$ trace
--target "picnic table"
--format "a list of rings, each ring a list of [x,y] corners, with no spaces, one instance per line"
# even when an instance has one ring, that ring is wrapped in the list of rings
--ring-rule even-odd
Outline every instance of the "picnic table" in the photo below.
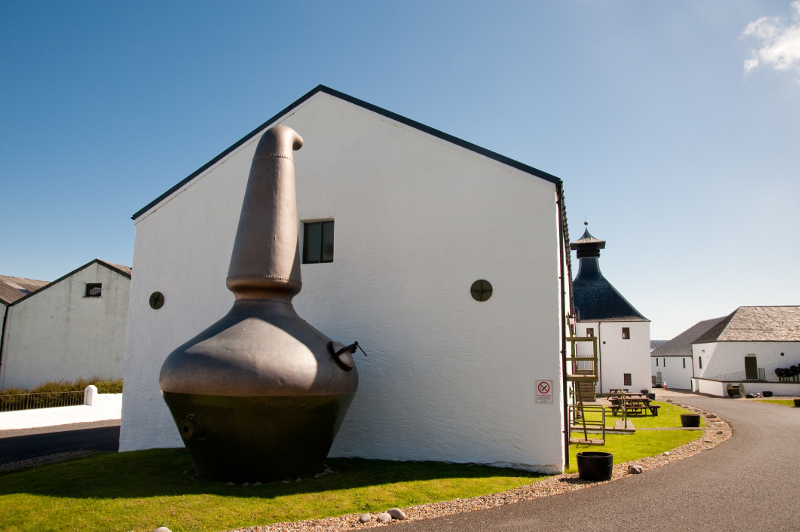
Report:
[[[648,415],[648,412],[654,416],[658,416],[659,405],[653,405],[650,400],[646,395],[626,392],[615,392],[609,399],[611,405],[612,415],[617,415],[621,409],[624,416],[629,415]]]

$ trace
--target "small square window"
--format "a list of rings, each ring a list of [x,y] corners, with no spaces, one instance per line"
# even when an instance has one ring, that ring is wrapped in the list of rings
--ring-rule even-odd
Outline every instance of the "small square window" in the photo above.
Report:
[[[86,283],[85,292],[85,297],[101,297],[102,287],[102,283]]]
[[[592,328],[587,328],[586,331],[586,336],[589,337],[594,337],[594,329]]]
[[[334,248],[334,221],[328,221],[326,222],[320,222],[304,223],[303,258],[302,262],[306,264],[319,263],[328,263],[333,262]]]
[[[622,339],[630,339],[630,328],[626,327],[623,327],[622,330]]]
[[[631,374],[627,373],[625,373],[624,376],[624,385],[627,386],[631,386],[632,382]]]

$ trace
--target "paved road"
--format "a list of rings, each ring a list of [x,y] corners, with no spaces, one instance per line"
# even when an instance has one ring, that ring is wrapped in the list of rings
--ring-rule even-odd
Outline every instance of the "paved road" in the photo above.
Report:
[[[517,531],[643,531],[647,530],[696,531],[779,531],[800,530],[800,408],[790,408],[748,401],[706,397],[686,394],[674,399],[718,414],[729,422],[734,436],[713,449],[645,473],[594,487],[536,500],[436,519],[398,524],[397,532],[458,530],[466,532],[488,530]]]
[[[118,421],[65,425],[53,427],[4,431],[0,432],[0,464],[18,461],[58,453],[80,450],[91,450],[118,451],[120,426]]]

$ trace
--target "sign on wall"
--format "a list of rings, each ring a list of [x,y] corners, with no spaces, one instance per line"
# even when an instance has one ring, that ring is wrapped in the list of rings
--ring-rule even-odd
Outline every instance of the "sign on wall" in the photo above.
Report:
[[[536,392],[536,403],[553,404],[553,393],[552,380],[538,380],[534,382],[536,387],[535,394]]]

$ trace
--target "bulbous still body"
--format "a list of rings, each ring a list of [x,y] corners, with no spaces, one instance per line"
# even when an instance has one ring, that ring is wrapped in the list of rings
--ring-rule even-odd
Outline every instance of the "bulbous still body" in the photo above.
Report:
[[[169,354],[162,367],[159,387],[199,474],[223,481],[253,482],[312,475],[320,470],[357,389],[358,375],[350,349],[332,341],[297,315],[291,301],[301,288],[294,173],[292,153],[303,145],[299,134],[285,126],[275,126],[263,134],[252,162],[226,285],[237,297],[227,316]]]

